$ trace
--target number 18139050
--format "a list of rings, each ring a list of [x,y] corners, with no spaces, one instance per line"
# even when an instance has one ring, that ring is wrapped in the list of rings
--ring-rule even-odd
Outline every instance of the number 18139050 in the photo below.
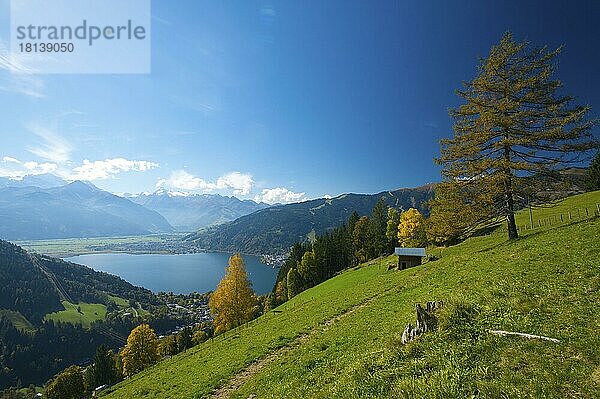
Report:
[[[19,47],[21,52],[30,53],[34,52],[35,53],[70,53],[74,51],[74,43],[47,43],[43,42],[41,43],[19,43]]]

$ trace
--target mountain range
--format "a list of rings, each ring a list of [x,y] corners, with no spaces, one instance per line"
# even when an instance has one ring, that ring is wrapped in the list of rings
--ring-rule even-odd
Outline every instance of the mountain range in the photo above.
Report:
[[[4,177],[0,177],[0,188],[13,187],[26,187],[30,186],[42,188],[50,188],[62,186],[68,184],[68,182],[61,178],[55,175],[51,174],[42,174],[38,175],[27,175],[20,179],[12,179]]]
[[[103,190],[88,182],[77,181],[70,183],[52,174],[26,176],[21,179],[12,179],[0,177],[0,218],[3,222],[0,226],[0,239],[20,240],[141,235],[179,231],[190,232],[205,227],[231,221],[260,209],[267,208],[268,204],[219,195],[200,195],[169,192],[164,190],[136,195],[118,196]]]
[[[62,186],[46,188],[31,186],[8,186],[0,189],[0,237],[11,240],[87,237],[138,235],[173,231],[173,227],[158,213],[133,202],[100,189],[89,183],[76,181]]]
[[[223,196],[215,194],[197,194],[189,195],[182,193],[160,190],[151,194],[145,193],[134,196],[129,196],[128,199],[149,209],[160,213],[177,231],[190,232],[209,226],[216,225],[235,220],[240,217],[268,207],[270,205],[263,203],[257,203],[251,200],[241,200],[233,196]]]
[[[373,194],[345,194],[332,198],[317,199],[303,202],[269,207],[220,225],[206,228],[188,236],[186,239],[193,242],[202,249],[233,252],[238,251],[250,254],[271,254],[286,253],[295,242],[307,240],[315,234],[320,235],[347,222],[351,214],[355,211],[362,215],[369,214],[378,200],[383,196],[388,206],[400,209],[416,208],[427,214],[425,204],[433,195],[433,184],[413,188],[407,188]]]

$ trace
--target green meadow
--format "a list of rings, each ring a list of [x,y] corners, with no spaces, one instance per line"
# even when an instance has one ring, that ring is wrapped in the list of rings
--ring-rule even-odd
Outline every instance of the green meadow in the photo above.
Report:
[[[105,305],[101,304],[90,304],[81,302],[77,304],[73,304],[67,301],[62,301],[62,304],[65,310],[60,311],[48,314],[45,316],[45,320],[52,320],[56,322],[62,322],[76,324],[80,324],[85,327],[89,327],[94,321],[103,320],[105,319],[107,311]]]
[[[416,398],[595,398],[600,396],[600,310],[600,218],[581,220],[524,231],[519,240],[507,241],[504,227],[440,251],[442,258],[405,271],[387,271],[387,265],[396,261],[393,256],[376,260],[347,271],[302,293],[275,310],[244,326],[160,363],[111,388],[105,393],[107,398],[206,398],[259,359],[269,359],[238,380],[239,388],[230,395],[236,398]],[[439,329],[405,345],[399,339],[407,323],[415,323],[414,304],[443,299],[446,304],[439,314]],[[554,214],[600,203],[600,191],[568,198],[554,207],[536,211]],[[560,343],[512,336],[503,337],[491,334],[488,330],[501,330],[540,335],[558,339]],[[518,220],[527,221],[526,211],[519,214]]]

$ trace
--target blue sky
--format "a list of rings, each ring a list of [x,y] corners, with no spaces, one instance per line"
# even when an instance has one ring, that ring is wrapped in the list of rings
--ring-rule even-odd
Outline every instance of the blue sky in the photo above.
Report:
[[[412,187],[439,180],[439,170],[432,160],[439,152],[438,139],[451,135],[451,122],[446,111],[459,103],[453,91],[475,74],[478,57],[484,56],[508,29],[519,39],[526,38],[536,45],[565,46],[558,71],[568,93],[592,107],[595,117],[600,103],[599,1],[425,1],[421,2],[307,1],[152,1],[152,73],[147,75],[13,75],[6,61],[9,33],[9,0],[0,0],[0,175],[11,176],[49,171],[67,176],[91,179],[98,186],[116,193],[154,191],[158,185],[172,189],[216,193],[281,202],[351,192],[375,192],[402,187]]]

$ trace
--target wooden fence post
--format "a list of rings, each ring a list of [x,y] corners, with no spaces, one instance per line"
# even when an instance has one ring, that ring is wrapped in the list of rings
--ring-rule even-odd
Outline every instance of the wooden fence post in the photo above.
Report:
[[[573,220],[572,219],[572,215],[570,210],[568,214],[569,214],[569,221]]]

